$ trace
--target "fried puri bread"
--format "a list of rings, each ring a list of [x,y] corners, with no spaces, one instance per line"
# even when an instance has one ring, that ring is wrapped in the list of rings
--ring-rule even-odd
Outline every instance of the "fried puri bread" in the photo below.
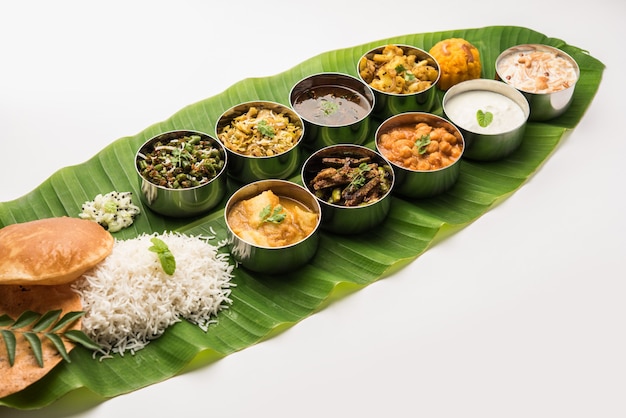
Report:
[[[70,288],[70,284],[43,286],[0,285],[0,316],[5,314],[15,320],[23,313],[28,310],[42,314],[52,310],[62,309],[62,315],[70,312],[82,310],[80,296]],[[4,342],[0,337],[0,398],[7,396],[23,389],[44,376],[63,359],[54,346],[46,337],[41,337],[42,346],[43,368],[38,364],[29,344],[19,332],[15,332],[16,339],[15,360],[13,366],[9,365],[8,354]],[[68,354],[75,346],[70,342],[63,341]],[[80,329],[80,319],[71,325],[71,329]]]
[[[9,225],[0,230],[0,284],[43,285],[57,285],[72,282],[107,257],[112,251],[114,240],[111,234],[95,222],[72,217],[56,217]]]

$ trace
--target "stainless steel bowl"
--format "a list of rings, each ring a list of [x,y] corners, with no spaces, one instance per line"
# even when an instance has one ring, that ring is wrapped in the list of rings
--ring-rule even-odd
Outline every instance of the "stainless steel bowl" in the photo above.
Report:
[[[225,147],[229,156],[228,174],[234,179],[242,183],[248,183],[263,179],[286,179],[298,170],[301,152],[300,148],[305,128],[302,119],[289,107],[282,104],[269,101],[251,101],[236,105],[225,111],[218,119],[216,125],[216,138],[220,141],[220,133],[237,117],[248,112],[251,107],[262,109],[268,109],[278,114],[285,114],[291,122],[301,127],[301,134],[295,145],[289,149],[271,156],[261,156],[257,157],[236,152]]]
[[[483,79],[476,79],[462,82],[450,88],[444,96],[442,103],[445,116],[458,127],[463,135],[465,142],[464,158],[468,158],[482,161],[494,161],[508,156],[518,148],[523,140],[527,121],[530,114],[530,107],[524,95],[513,87],[500,81]],[[478,111],[483,112],[489,112],[494,119],[485,126],[480,126]]]
[[[317,215],[317,223],[312,233],[302,240],[291,245],[275,247],[261,246],[247,241],[239,237],[231,228],[227,221],[227,239],[231,254],[236,261],[249,270],[263,273],[278,274],[287,272],[301,267],[310,261],[317,251],[319,238],[318,231],[321,220],[321,208],[316,198],[305,188],[295,183],[278,179],[269,179],[255,182],[245,185],[236,191],[227,201],[224,211],[224,217],[228,220],[228,215],[235,204],[240,201],[249,199],[267,190],[271,190],[276,195],[292,199],[301,203]]]
[[[369,230],[384,221],[390,210],[392,198],[392,194],[395,178],[394,170],[389,162],[376,152],[363,146],[351,144],[338,144],[323,148],[312,154],[304,163],[301,174],[303,184],[318,198],[322,211],[322,229],[341,234],[355,234]],[[323,169],[329,166],[321,161],[325,158],[347,158],[345,157],[358,158],[368,157],[374,163],[385,170],[386,175],[390,178],[389,189],[374,201],[355,206],[348,206],[330,202],[320,197],[311,184],[316,175]]]
[[[394,44],[398,47],[402,49],[405,55],[413,54],[417,57],[417,61],[427,60],[428,65],[432,66],[437,70],[438,74],[430,87],[418,92],[405,94],[395,93],[388,93],[372,87],[376,100],[374,109],[372,115],[379,119],[384,119],[400,113],[411,112],[429,112],[435,104],[436,100],[436,85],[440,77],[440,69],[437,60],[427,52],[419,48],[410,45]],[[382,45],[367,52],[360,58],[357,64],[357,73],[362,81],[368,85],[371,85],[369,81],[363,78],[361,74],[361,66],[365,59],[371,59],[374,55],[382,53],[386,45]]]
[[[227,190],[226,171],[228,163],[227,153],[221,143],[206,133],[190,130],[174,130],[157,135],[145,142],[135,154],[135,168],[139,179],[141,192],[140,196],[143,203],[159,214],[172,217],[189,217],[199,215],[207,212],[218,204],[225,195]],[[224,162],[223,168],[207,183],[197,186],[188,188],[171,188],[158,185],[153,183],[143,176],[139,167],[139,163],[147,153],[152,152],[156,143],[184,137],[191,135],[197,135],[206,140],[210,141],[213,147],[219,150],[220,155]]]
[[[320,73],[305,77],[294,85],[290,92],[290,105],[303,120],[305,125],[305,133],[302,145],[309,149],[317,150],[330,145],[344,143],[362,144],[367,140],[370,133],[371,120],[370,116],[375,106],[375,98],[371,88],[359,79],[346,74],[328,72],[330,73]],[[334,103],[325,100],[331,95],[345,102],[342,109],[338,107],[323,109],[318,106],[315,113],[302,108],[300,103],[304,100],[315,98],[322,103]],[[356,115],[350,114],[349,104],[360,110],[360,114]],[[335,118],[336,115],[345,115],[343,119]]]
[[[504,50],[497,58],[495,64],[496,78],[520,90],[528,100],[530,107],[529,121],[546,121],[562,115],[569,107],[573,99],[574,89],[580,75],[580,70],[576,61],[566,53],[555,47],[539,44],[522,44]],[[509,67],[508,62],[513,59],[517,61],[522,56],[526,56],[534,52],[545,54],[552,57],[550,61],[564,63],[569,69],[570,80],[565,86],[561,85],[558,90],[550,88],[540,91],[512,80],[506,68]],[[542,77],[546,70],[546,62],[533,66]],[[550,78],[554,79],[557,71],[550,69]],[[526,67],[525,72],[530,68],[521,63],[518,68]]]
[[[448,120],[433,114],[422,112],[408,112],[393,116],[385,120],[376,131],[376,148],[378,152],[390,161],[394,168],[396,179],[394,189],[394,193],[411,198],[423,198],[435,196],[448,190],[457,182],[460,172],[460,165],[465,145],[462,133]],[[382,151],[379,143],[382,135],[397,127],[412,127],[422,122],[436,128],[441,127],[456,137],[456,141],[460,142],[461,148],[459,156],[450,164],[442,168],[431,170],[420,170],[408,168],[388,156]]]

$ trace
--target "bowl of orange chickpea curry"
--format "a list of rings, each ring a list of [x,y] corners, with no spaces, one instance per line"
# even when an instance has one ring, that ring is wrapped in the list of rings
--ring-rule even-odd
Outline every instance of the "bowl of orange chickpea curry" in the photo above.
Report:
[[[375,134],[375,143],[377,151],[391,163],[396,174],[394,193],[411,198],[421,198],[434,196],[442,193],[452,188],[458,179],[460,171],[460,162],[464,152],[465,146],[463,135],[455,125],[443,118],[433,114],[422,112],[407,112],[390,117],[382,122]]]
[[[233,193],[227,202],[223,212],[227,227],[227,244],[234,259],[245,268],[255,272],[271,274],[282,274],[298,268],[309,262],[316,252],[318,245],[318,231],[321,220],[321,210],[318,200],[305,188],[290,181],[278,179],[267,179],[246,184]]]
[[[414,46],[397,44],[387,44],[373,49],[362,55],[357,64],[357,72],[360,79],[374,90],[376,101],[373,116],[381,120],[397,114],[414,111],[429,112],[434,106],[436,99],[436,85],[440,77],[440,69],[437,60],[427,52]]]
[[[319,201],[322,211],[322,229],[339,234],[354,234],[364,232],[383,222],[389,213],[395,177],[394,171],[390,163],[375,151],[364,146],[352,144],[336,144],[321,149],[311,155],[303,165],[301,175],[302,183]]]

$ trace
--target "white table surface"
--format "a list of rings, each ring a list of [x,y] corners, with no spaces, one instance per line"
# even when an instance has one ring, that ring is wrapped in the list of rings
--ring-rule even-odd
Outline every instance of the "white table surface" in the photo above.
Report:
[[[244,78],[269,76],[282,72],[319,53],[406,34],[497,25],[522,25],[585,49],[607,66],[600,90],[578,127],[562,141],[555,153],[520,190],[472,224],[434,247],[401,271],[339,301],[270,340],[231,355],[214,364],[104,402],[81,401],[71,395],[43,410],[17,411],[0,407],[0,417],[95,417],[130,416],[309,417],[622,417],[626,416],[626,364],[624,259],[626,254],[626,213],[624,177],[625,136],[623,130],[625,3],[620,0],[600,0],[585,4],[532,0],[510,4],[500,1],[399,2],[318,0],[314,2],[224,1],[114,1],[103,2],[61,1],[3,1],[0,6],[0,201],[9,201],[29,192],[59,168],[84,162],[114,140],[137,133],[186,106],[219,93]]]

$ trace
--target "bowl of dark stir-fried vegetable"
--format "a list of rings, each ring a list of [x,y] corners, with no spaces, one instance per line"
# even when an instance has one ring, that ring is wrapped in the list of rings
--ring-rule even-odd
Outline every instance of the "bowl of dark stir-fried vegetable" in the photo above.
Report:
[[[352,144],[338,144],[323,148],[312,154],[303,165],[301,173],[302,182],[319,200],[322,211],[322,229],[341,234],[354,234],[363,232],[381,223],[388,215],[391,203],[391,194],[395,179],[394,171],[390,163],[378,153],[364,146]]]
[[[138,151],[135,157],[135,164],[141,187],[141,199],[149,207],[156,212],[166,216],[179,217],[195,216],[209,211],[221,201],[227,190],[226,178],[227,154],[222,144],[208,134],[189,130],[177,130],[159,134],[145,142]]]

